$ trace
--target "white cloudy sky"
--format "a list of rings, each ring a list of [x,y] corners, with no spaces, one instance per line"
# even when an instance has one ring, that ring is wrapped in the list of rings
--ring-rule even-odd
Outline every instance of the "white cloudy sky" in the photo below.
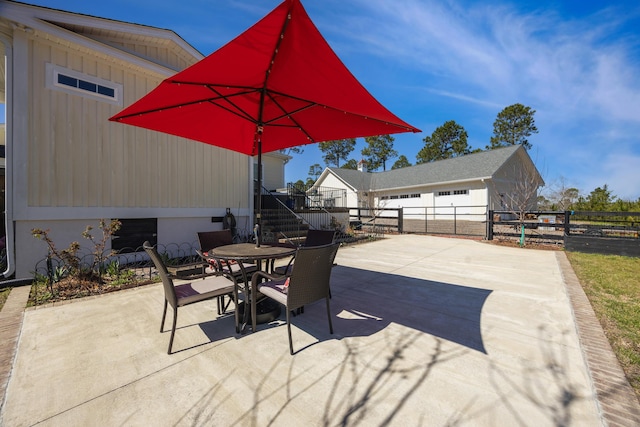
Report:
[[[413,162],[426,137],[447,120],[454,120],[467,130],[472,148],[484,148],[489,142],[496,116],[506,106],[520,102],[536,110],[535,118],[539,133],[532,136],[530,154],[549,185],[561,179],[585,193],[605,184],[619,197],[634,200],[640,197],[640,5],[637,0],[614,1],[576,0],[503,1],[447,0],[302,0],[308,14],[344,63],[369,91],[399,117],[422,130],[421,134],[395,135],[395,149]],[[103,17],[171,29],[204,54],[209,54],[239,34],[279,4],[280,0],[215,0],[154,0],[88,2],[84,0],[41,0],[28,3]],[[306,146],[304,153],[287,164],[286,181],[306,180],[310,164],[325,165],[316,146]],[[351,156],[359,160],[363,140]]]

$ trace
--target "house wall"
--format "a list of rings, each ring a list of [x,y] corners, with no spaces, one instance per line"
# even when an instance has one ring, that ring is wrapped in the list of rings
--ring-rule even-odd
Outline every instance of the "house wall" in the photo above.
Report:
[[[237,206],[239,202],[247,206],[247,194],[229,189],[228,182],[239,183],[243,189],[248,187],[248,178],[246,156],[209,145],[117,123],[109,122],[108,118],[146,94],[161,82],[161,76],[153,76],[133,67],[86,52],[79,53],[61,44],[35,37],[29,43],[30,99],[28,115],[31,123],[27,140],[28,162],[28,207],[117,207],[200,208],[210,206]],[[55,90],[45,87],[47,63],[123,85],[123,106],[113,104]],[[211,170],[228,178],[222,180],[211,180]]]
[[[518,156],[514,156],[505,162],[502,166],[495,174],[490,184],[489,193],[493,210],[511,210],[515,211],[524,210],[533,210],[537,209],[537,189],[544,184],[534,165],[524,150],[521,150]]]
[[[342,205],[336,204],[337,205],[347,207],[356,207],[361,206],[358,202],[358,193],[356,192],[333,174],[329,173],[324,179],[321,184],[321,187],[334,188],[342,189],[346,190],[346,204]]]
[[[277,156],[273,157],[268,154],[262,154],[263,174],[263,186],[270,191],[283,188],[285,179],[284,174],[283,160]],[[253,158],[257,166],[257,156]],[[257,169],[254,173],[257,173]]]
[[[239,223],[251,216],[250,183],[252,179],[251,159],[244,155],[205,144],[108,121],[109,118],[147,93],[173,71],[167,70],[165,75],[123,60],[38,30],[28,31],[16,28],[11,36],[12,54],[8,61],[13,70],[12,91],[15,101],[11,107],[13,124],[13,158],[12,216],[15,228],[15,269],[17,277],[28,277],[33,270],[35,262],[46,256],[46,245],[31,236],[31,228],[50,229],[62,248],[74,239],[83,244],[80,233],[88,225],[96,226],[99,218],[158,218],[158,243],[191,241],[195,231],[218,225],[211,223],[211,216],[223,216],[227,207],[231,208]],[[48,73],[53,65],[88,77],[122,86],[122,99],[115,103],[54,89],[47,85]],[[172,57],[170,53],[154,52],[159,56]],[[189,65],[183,59],[181,65]]]
[[[171,40],[154,38],[150,36],[141,36],[134,38],[128,38],[127,41],[120,39],[118,33],[108,34],[104,35],[85,34],[87,36],[108,45],[117,47],[128,52],[131,52],[142,58],[148,58],[157,63],[177,71],[184,69],[193,62],[193,57],[179,48]]]

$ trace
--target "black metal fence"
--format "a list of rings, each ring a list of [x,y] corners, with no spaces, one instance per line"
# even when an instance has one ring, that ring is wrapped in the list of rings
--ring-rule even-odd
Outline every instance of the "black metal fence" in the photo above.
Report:
[[[153,279],[157,274],[151,261],[141,246],[137,248],[124,248],[112,255],[107,251],[98,258],[97,254],[86,251],[77,253],[78,264],[83,269],[93,268],[112,275],[126,270],[134,273],[137,280]],[[156,245],[158,252],[168,267],[196,263],[200,259],[195,250],[199,247],[196,243],[174,243],[166,245]],[[34,278],[42,277],[55,281],[66,274],[65,266],[61,260],[48,256],[37,263],[34,270]]]
[[[518,241],[521,245],[528,242],[559,245],[570,251],[574,251],[633,256],[640,256],[640,212],[551,211],[534,211],[526,213],[524,220],[520,220],[519,216],[509,211],[489,211],[487,219],[487,240],[497,239]]]
[[[431,234],[473,236],[483,238],[486,232],[487,206],[433,206],[386,208],[350,208],[350,221],[352,228],[360,229],[373,228],[380,228],[385,229],[389,232]]]

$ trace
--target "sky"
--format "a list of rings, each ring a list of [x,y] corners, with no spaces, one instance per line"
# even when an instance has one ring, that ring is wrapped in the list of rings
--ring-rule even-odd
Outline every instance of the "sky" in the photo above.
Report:
[[[547,184],[543,191],[550,192],[562,186],[578,188],[585,197],[597,187],[608,186],[615,196],[627,200],[640,199],[640,2],[636,0],[612,1],[588,0],[348,0],[301,0],[307,13],[338,56],[369,92],[398,117],[420,129],[423,133],[394,135],[394,149],[414,164],[426,136],[451,119],[466,129],[470,148],[485,148],[489,143],[497,114],[508,105],[520,103],[533,109],[538,133],[531,136],[529,153]],[[107,2],[91,2],[84,0],[34,0],[27,3],[172,30],[203,54],[208,55],[234,38],[277,6],[281,0],[111,0]],[[316,145],[308,145],[285,166],[285,181],[307,180],[311,164],[326,166]],[[350,157],[359,161],[365,142],[359,138],[356,148]],[[396,159],[390,159],[388,170]]]

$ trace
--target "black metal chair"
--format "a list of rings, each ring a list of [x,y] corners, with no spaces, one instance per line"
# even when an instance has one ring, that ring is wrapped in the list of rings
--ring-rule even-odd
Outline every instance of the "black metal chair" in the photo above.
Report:
[[[252,296],[251,300],[252,326],[254,333],[256,329],[256,305],[258,293],[274,300],[285,306],[290,352],[294,354],[293,350],[291,330],[291,312],[305,305],[321,299],[326,299],[327,314],[329,323],[330,333],[333,334],[330,307],[330,277],[334,261],[339,247],[339,243],[333,243],[328,245],[311,247],[300,247],[296,253],[296,261],[290,276],[278,276],[259,271],[252,275]],[[268,280],[260,284],[264,279]]]
[[[321,230],[309,229],[305,241],[301,246],[306,247],[322,246],[334,243],[337,234],[337,230]],[[295,259],[294,255],[287,265],[275,267],[273,270],[274,274],[286,275],[290,274]]]
[[[200,246],[200,250],[195,252],[203,259],[203,274],[213,274],[216,272],[224,272],[233,276],[238,284],[244,281],[241,267],[236,262],[232,262],[225,260],[214,260],[208,256],[208,252],[216,247],[233,244],[233,238],[231,230],[226,229],[217,231],[199,232],[197,233]],[[223,314],[230,304],[230,300],[225,305],[225,294],[219,298],[218,305],[218,314]],[[259,269],[256,264],[242,263],[248,277]]]
[[[178,308],[184,306],[195,303],[220,297],[229,294],[233,295],[234,300],[237,301],[237,290],[235,278],[232,276],[223,272],[218,272],[214,275],[182,284],[176,286],[155,247],[154,247],[147,241],[143,243],[143,247],[153,262],[159,274],[163,284],[165,301],[160,330],[161,334],[163,332],[167,309],[170,304],[174,311],[173,321],[172,326],[168,349],[168,354],[171,354],[177,323]],[[238,328],[239,320],[238,314],[236,309],[235,316],[235,321],[236,329]]]

